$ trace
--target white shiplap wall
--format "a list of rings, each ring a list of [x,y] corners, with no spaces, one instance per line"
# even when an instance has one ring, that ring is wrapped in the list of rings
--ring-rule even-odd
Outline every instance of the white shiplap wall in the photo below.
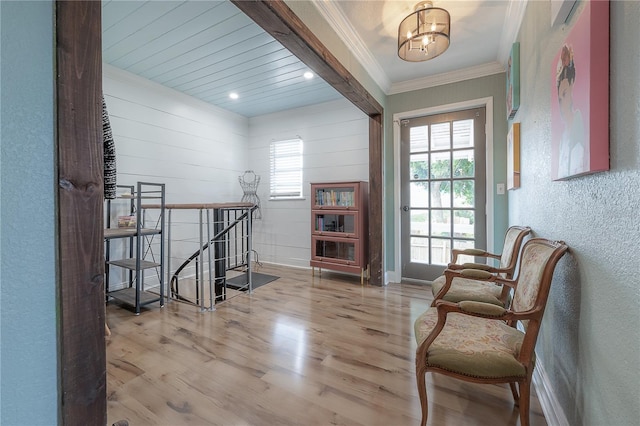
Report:
[[[310,182],[368,180],[369,167],[368,146],[369,136],[368,117],[347,100],[340,100],[252,118],[249,122],[249,150],[250,166],[261,178],[258,194],[261,200],[262,219],[255,222],[253,245],[260,261],[300,267],[309,267],[311,238],[310,233]],[[303,141],[303,183],[304,200],[269,201],[269,146],[272,141],[291,139],[299,136]]]
[[[105,64],[103,71],[103,88],[117,149],[118,183],[132,183],[144,178],[167,183],[167,201],[172,203],[187,202],[211,202],[236,200],[242,193],[237,180],[238,172],[243,171],[247,165],[248,118],[213,106],[181,93]]]
[[[103,88],[116,144],[118,184],[134,184],[138,181],[162,182],[166,184],[167,203],[213,202],[238,201],[243,195],[237,178],[247,170],[254,170],[261,178],[258,194],[261,200],[262,219],[255,221],[253,243],[260,261],[308,268],[310,256],[310,182],[353,180],[368,180],[368,118],[348,101],[342,100],[256,117],[250,119],[212,106],[191,97],[105,64],[103,70]],[[304,140],[304,200],[286,201],[269,201],[269,145],[271,141],[294,138],[298,136]],[[197,249],[197,211],[173,211],[171,270]],[[112,268],[112,289],[126,278],[120,269]],[[114,244],[112,258],[125,256],[124,248]],[[152,284],[156,281],[152,272],[145,281]]]
[[[116,146],[118,184],[133,185],[139,181],[166,183],[166,203],[224,202],[240,200],[243,194],[237,179],[248,166],[248,119],[121,70],[104,64],[103,71],[103,89]],[[172,218],[172,270],[184,259],[197,250],[197,211],[174,211]],[[112,268],[112,284],[125,279],[120,268]],[[123,246],[114,243],[112,259],[125,255]],[[153,285],[155,276],[151,271],[148,282]]]

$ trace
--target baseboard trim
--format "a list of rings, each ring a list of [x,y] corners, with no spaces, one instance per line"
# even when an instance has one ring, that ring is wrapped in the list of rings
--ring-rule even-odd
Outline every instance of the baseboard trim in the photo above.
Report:
[[[272,261],[267,261],[263,260],[259,262],[262,264],[276,266],[281,267],[297,269],[304,270],[311,270],[311,267],[307,265],[304,266],[300,265],[295,265],[283,263],[276,262]],[[253,269],[257,268],[256,267],[255,264],[257,263],[254,259],[254,264]]]
[[[386,271],[384,277],[384,285],[388,285],[390,283],[398,283],[401,281],[401,277],[397,276],[400,274],[396,274],[396,271],[391,270],[393,271]]]
[[[556,396],[548,376],[543,365],[539,361],[540,357],[538,357],[533,374],[532,381],[534,386],[544,415],[548,425],[553,426],[570,426],[563,409]]]

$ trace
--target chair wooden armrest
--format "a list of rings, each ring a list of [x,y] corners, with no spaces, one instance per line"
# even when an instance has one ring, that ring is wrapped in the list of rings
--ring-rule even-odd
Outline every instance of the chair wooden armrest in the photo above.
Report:
[[[495,267],[490,265],[478,263],[464,263],[462,264],[449,264],[447,268],[452,270],[473,269],[487,271],[493,274],[503,274],[508,275],[510,271],[508,268],[503,268]]]
[[[446,298],[444,297],[450,290],[453,284],[454,278],[461,278],[475,281],[481,283],[492,283],[498,286],[505,285],[511,288],[515,288],[515,283],[514,281],[500,276],[488,271],[479,269],[446,269],[444,272],[444,283],[437,293],[434,296],[434,300],[431,306],[435,306],[436,301]],[[453,300],[454,302],[458,302],[460,300]],[[485,302],[489,300],[484,300]]]
[[[507,309],[497,305],[483,302],[471,301],[462,301],[458,303],[458,305],[462,313],[468,314],[472,314],[486,318],[496,318],[498,317],[502,319],[507,311]]]
[[[445,283],[434,297],[434,300],[431,306],[435,306],[435,302],[443,298],[446,293],[450,290],[454,278],[464,278],[487,282],[495,282],[498,277],[497,276],[486,271],[475,269],[463,269],[459,270],[449,269],[444,270]]]
[[[495,267],[490,265],[477,263],[462,263],[462,269],[479,269],[488,271],[494,274],[505,274],[509,273],[509,269],[505,268]]]
[[[456,271],[461,277],[478,280],[488,281],[492,281],[496,276],[490,272],[485,270],[479,269],[463,269],[459,271]],[[454,276],[450,273],[449,275]]]
[[[447,281],[452,280],[456,276],[458,276],[475,280],[480,281],[492,282],[497,285],[505,285],[512,288],[516,288],[517,284],[516,280],[505,278],[494,274],[489,271],[473,269],[463,269],[461,270],[445,270],[445,277],[447,277]],[[447,271],[450,271],[449,276],[447,276]]]
[[[471,256],[476,257],[483,257],[496,259],[500,259],[501,255],[488,252],[485,250],[473,248],[467,249],[452,249],[452,257],[451,264],[456,264],[457,262],[458,256],[463,255]]]

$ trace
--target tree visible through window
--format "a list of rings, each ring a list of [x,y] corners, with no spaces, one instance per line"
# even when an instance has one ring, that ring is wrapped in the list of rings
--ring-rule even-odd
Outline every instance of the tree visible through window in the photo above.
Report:
[[[302,198],[302,192],[303,142],[300,138],[291,140],[277,141],[270,143],[270,199]]]

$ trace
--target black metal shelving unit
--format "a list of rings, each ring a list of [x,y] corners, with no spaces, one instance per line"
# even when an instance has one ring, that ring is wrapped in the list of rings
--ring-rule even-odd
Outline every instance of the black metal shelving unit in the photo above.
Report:
[[[164,265],[165,251],[164,233],[165,222],[164,218],[165,210],[165,184],[138,181],[136,185],[118,185],[118,200],[129,200],[128,212],[131,216],[135,215],[136,220],[135,227],[112,227],[113,200],[108,200],[106,211],[106,228],[104,232],[105,246],[105,287],[107,299],[115,299],[132,307],[136,315],[140,314],[141,307],[152,303],[159,302],[160,306],[164,306],[165,297],[164,292]],[[124,289],[110,290],[110,266],[120,267],[129,271],[128,285]],[[146,291],[144,283],[144,270],[153,269],[158,270],[159,293]],[[110,259],[112,242],[117,239],[127,241],[129,257],[121,259]],[[158,219],[153,224],[145,223],[146,219],[143,213],[143,203],[160,204]],[[151,248],[155,240],[159,246],[160,257],[156,259]]]

